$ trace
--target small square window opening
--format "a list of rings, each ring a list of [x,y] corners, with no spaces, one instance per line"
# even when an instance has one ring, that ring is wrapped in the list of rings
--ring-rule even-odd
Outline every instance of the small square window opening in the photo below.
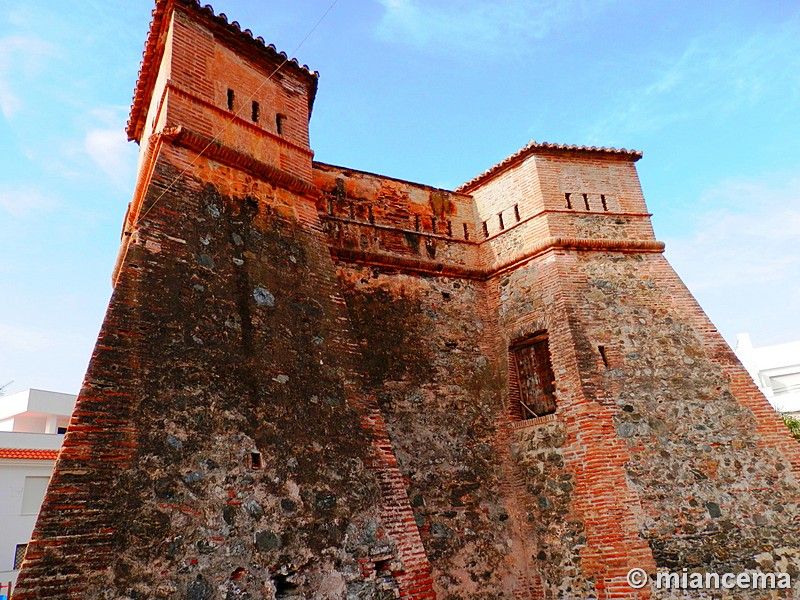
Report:
[[[262,460],[261,453],[257,452],[251,452],[250,457],[250,465],[251,469],[256,470],[260,470],[262,467]]]

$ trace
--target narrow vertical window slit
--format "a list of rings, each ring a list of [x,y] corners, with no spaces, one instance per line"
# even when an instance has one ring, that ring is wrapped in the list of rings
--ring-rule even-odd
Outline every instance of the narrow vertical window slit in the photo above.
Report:
[[[604,345],[599,345],[598,348],[599,353],[601,357],[603,363],[606,368],[610,367],[609,366],[609,365],[606,353],[606,349]]]

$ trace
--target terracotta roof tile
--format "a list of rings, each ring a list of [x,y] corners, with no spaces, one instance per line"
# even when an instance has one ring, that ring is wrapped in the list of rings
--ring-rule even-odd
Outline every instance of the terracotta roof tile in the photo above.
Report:
[[[288,59],[289,64],[302,71],[311,77],[318,78],[319,74],[317,71],[313,71],[305,64],[301,65],[297,59],[293,58],[289,59],[287,54],[281,51],[279,52],[273,44],[266,44],[265,40],[259,36],[254,36],[250,29],[246,29],[242,30],[240,24],[236,21],[229,22],[226,13],[215,14],[212,6],[208,5],[200,5],[199,0],[184,0],[184,5],[189,5],[194,7],[201,6],[201,11],[205,13],[210,17],[218,24],[239,35],[249,41],[254,42],[270,51],[278,58],[282,60]]]
[[[626,156],[635,161],[642,157],[642,151],[591,146],[558,144],[532,141],[518,151],[474,178],[458,187],[455,191],[467,193],[479,183],[526,157],[539,151],[575,152],[598,153]]]
[[[0,459],[16,459],[39,460],[56,460],[60,451],[56,450],[34,449],[0,448]]]

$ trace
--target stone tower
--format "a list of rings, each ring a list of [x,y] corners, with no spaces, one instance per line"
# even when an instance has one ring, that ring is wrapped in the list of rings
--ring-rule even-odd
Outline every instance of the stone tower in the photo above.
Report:
[[[317,88],[317,75],[193,0],[157,0],[127,132],[141,146],[137,187],[126,218],[113,295],[13,598],[309,598],[322,599],[671,598],[675,591],[627,585],[629,569],[728,572],[751,570],[798,572],[800,449],[666,261],[653,232],[634,166],[640,152],[532,143],[454,192],[313,161],[307,127]],[[737,597],[763,597],[759,591],[739,591]]]

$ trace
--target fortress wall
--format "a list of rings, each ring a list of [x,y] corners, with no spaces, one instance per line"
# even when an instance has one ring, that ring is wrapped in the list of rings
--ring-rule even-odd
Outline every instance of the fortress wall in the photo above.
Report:
[[[561,257],[565,306],[570,314],[578,365],[584,395],[614,428],[606,434],[623,443],[625,483],[640,500],[634,512],[640,535],[647,541],[657,567],[676,571],[697,568],[719,573],[758,568],[768,572],[780,565],[782,570],[798,572],[793,523],[798,520],[798,481],[790,460],[797,455],[796,444],[774,414],[767,415],[766,400],[735,384],[730,372],[742,369],[731,353],[717,352],[724,343],[661,254],[630,254],[578,253]],[[758,592],[737,591],[737,598],[761,598]],[[604,345],[608,366],[603,363],[597,347]],[[767,418],[759,423],[754,417],[754,409]]]
[[[661,284],[670,296],[674,310],[679,311],[695,332],[708,359],[717,365],[725,379],[729,381],[730,391],[742,407],[752,412],[757,424],[758,440],[759,446],[782,455],[790,464],[795,481],[800,481],[800,447],[792,436],[787,436],[786,426],[779,414],[775,411],[758,388],[739,360],[682,281],[663,256],[657,266]]]
[[[14,590],[14,598],[82,598],[86,589],[101,589],[109,587],[105,572],[119,553],[115,535],[116,524],[128,517],[118,512],[118,505],[105,493],[113,488],[120,473],[135,461],[136,441],[132,418],[138,394],[138,373],[143,357],[140,330],[129,325],[137,318],[139,288],[138,271],[126,267],[122,279],[112,295],[57,462],[38,516],[34,533],[26,551],[26,559]]]
[[[652,567],[653,563],[649,548],[638,537],[638,497],[627,488],[623,466],[627,457],[624,446],[613,434],[610,415],[584,393],[582,382],[584,374],[577,361],[572,320],[562,283],[561,251],[551,250],[515,269],[490,278],[486,285],[487,302],[495,307],[498,333],[497,344],[502,376],[508,383],[508,442],[512,467],[519,484],[515,490],[532,548],[532,569],[540,575],[543,597],[650,597],[647,590],[635,591],[625,584],[625,575],[632,566]],[[550,415],[524,420],[514,411],[520,383],[511,348],[515,341],[546,331],[556,391],[556,412]]]
[[[397,259],[404,260],[406,265],[433,272],[451,267],[461,267],[477,271],[478,249],[474,227],[474,204],[470,196],[382,176],[314,162],[314,184],[322,192],[317,205],[326,227],[329,242],[335,252],[345,252],[366,262],[390,264]]]
[[[511,456],[525,484],[523,502],[536,546],[534,566],[549,593],[564,594],[563,581],[582,594],[598,593],[602,597],[631,597],[624,577],[630,567],[679,569],[700,567],[721,572],[779,565],[794,569],[795,554],[783,516],[797,511],[796,445],[752,385],[746,385],[737,361],[665,260],[658,251],[632,162],[614,157],[552,156],[546,152],[527,159],[537,164],[526,172],[535,177],[543,209],[539,214],[491,237],[483,245],[484,264],[509,264],[509,257],[524,256],[539,243],[535,230],[555,236],[624,241],[617,252],[577,251],[555,246],[490,277],[486,285],[487,303],[497,308],[499,353],[535,331],[547,331],[559,408],[550,416],[512,424]],[[493,209],[506,190],[521,185],[518,165],[471,189],[480,210]],[[565,189],[585,189],[592,210],[592,194],[604,194],[608,211],[585,211],[585,205],[563,210]],[[509,379],[509,407],[515,402],[515,374],[506,358],[500,377]],[[654,246],[648,254],[635,251],[642,241]],[[765,530],[760,554],[758,521]],[[750,494],[743,492],[751,483],[756,486]],[[757,426],[752,410],[763,420]],[[742,532],[733,530],[742,518]]]
[[[158,133],[144,155],[140,196],[132,206],[114,295],[77,407],[63,460],[58,462],[14,597],[101,598],[111,589],[131,597],[267,597],[297,594],[318,597],[403,595],[408,598],[431,597],[430,570],[375,397],[363,392],[360,349],[355,345],[312,194],[310,149],[294,144],[308,139],[289,127],[286,140],[238,119],[211,144],[209,134],[229,118],[202,82],[209,73],[225,74],[248,90],[264,75],[221,45],[228,33],[207,21],[207,9],[190,16],[179,2],[162,34],[182,57],[173,57],[166,97],[172,98],[168,123],[180,127]],[[306,131],[310,89],[288,85],[297,67],[287,68],[279,90],[289,117],[294,109]],[[259,139],[279,148],[279,158],[259,152]],[[158,123],[165,105],[158,103],[149,118]],[[198,77],[197,89],[180,89]]]
[[[362,346],[367,379],[379,402],[429,560],[433,568],[433,577],[439,598],[469,597],[477,599],[510,598],[524,589],[525,552],[518,552],[523,537],[510,512],[498,422],[503,420],[505,383],[492,356],[487,355],[487,340],[493,333],[482,315],[482,284],[470,280],[419,275],[339,264],[339,276],[353,326]]]
[[[278,589],[314,595],[328,589],[333,599],[348,590],[364,594],[395,583],[374,576],[366,583],[361,568],[370,568],[372,557],[401,562],[398,545],[405,543],[382,517],[381,504],[391,500],[374,460],[375,437],[365,425],[366,399],[352,397],[358,378],[358,350],[352,345],[324,241],[272,208],[270,191],[290,202],[285,193],[263,186],[263,196],[229,197],[207,182],[185,177],[164,196],[140,225],[138,239],[129,249],[112,305],[65,443],[67,450],[56,471],[15,597],[104,597],[102,589],[116,589],[129,596],[192,595],[203,589],[268,597]],[[167,160],[160,160],[147,201],[152,202],[179,171]],[[87,535],[85,545],[74,544],[75,535]],[[75,506],[65,513],[64,496]],[[88,534],[98,526],[103,534]]]
[[[554,269],[552,255],[545,255],[505,274],[492,277],[486,283],[487,300],[494,308],[498,334],[495,341],[498,363],[505,386],[509,454],[513,472],[518,482],[515,490],[520,508],[520,521],[526,525],[525,533],[530,545],[531,568],[541,577],[540,586],[555,598],[560,593],[567,596],[582,597],[597,593],[591,573],[587,574],[581,564],[580,551],[586,544],[584,516],[573,509],[576,473],[570,471],[565,459],[565,450],[569,449],[568,428],[565,410],[576,399],[564,380],[568,371],[571,341],[568,325],[560,320],[559,289],[548,272]],[[518,387],[513,371],[513,357],[509,349],[514,341],[545,330],[557,387],[558,408],[556,414],[522,422],[519,415],[512,414],[515,402],[509,387]],[[575,431],[570,432],[574,444]]]
[[[15,598],[185,597],[191,599],[263,597],[469,599],[669,598],[668,593],[628,586],[628,569],[792,572],[797,596],[800,449],[664,258],[655,240],[634,166],[638,152],[532,144],[464,187],[469,195],[312,161],[307,125],[317,78],[292,62],[264,84],[282,57],[194,0],[158,0],[128,132],[143,144],[136,191],[126,218],[115,289],[18,582]],[[757,599],[760,594],[737,590],[737,597]],[[250,113],[252,92],[260,114]],[[526,412],[523,398],[538,409]]]
[[[36,532],[14,597],[101,598],[111,589],[128,597],[281,597],[296,595],[319,598],[380,597],[431,598],[430,569],[375,397],[363,391],[360,349],[355,345],[310,184],[312,152],[305,146],[312,85],[299,67],[288,65],[271,90],[273,107],[299,118],[283,132],[266,131],[226,112],[227,85],[256,91],[273,56],[262,45],[260,67],[236,51],[249,44],[205,8],[182,2],[158,5],[145,59],[159,60],[159,46],[167,39],[171,56],[163,103],[151,104],[150,126],[165,119],[170,127],[147,138],[137,195],[130,207],[114,296],[66,444],[71,450],[57,463],[51,489],[42,507],[40,535]],[[73,512],[73,519],[62,520],[66,508]]]

